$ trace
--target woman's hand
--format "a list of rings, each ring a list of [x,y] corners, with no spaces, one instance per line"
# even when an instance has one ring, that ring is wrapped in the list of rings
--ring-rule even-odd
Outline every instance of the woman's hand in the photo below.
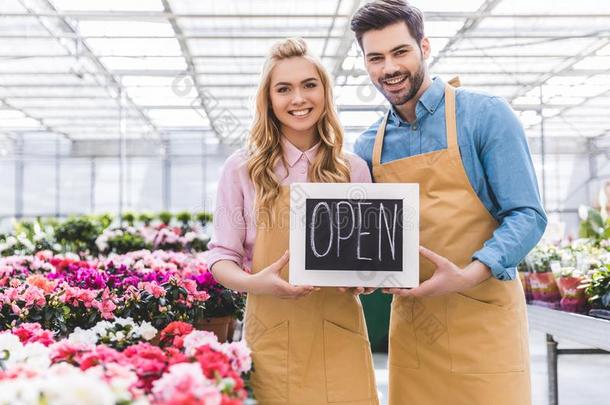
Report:
[[[271,295],[285,299],[297,299],[309,295],[311,292],[319,290],[311,286],[295,286],[290,284],[281,277],[281,269],[288,263],[289,255],[287,250],[277,261],[255,274],[251,276],[251,287],[248,289],[250,293],[260,295]]]

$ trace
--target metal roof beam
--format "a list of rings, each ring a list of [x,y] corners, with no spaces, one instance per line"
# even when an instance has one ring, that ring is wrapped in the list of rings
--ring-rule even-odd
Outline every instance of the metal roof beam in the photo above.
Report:
[[[41,17],[103,20],[165,20],[170,18],[211,19],[289,19],[300,18],[304,19],[337,18],[350,18],[352,14],[317,14],[313,13],[301,14],[263,14],[241,13],[229,14],[197,13],[189,14],[154,11],[84,11],[75,10],[59,12],[39,12],[34,14]],[[482,13],[478,11],[470,12],[430,11],[425,13],[426,20],[433,21],[459,20],[479,17],[483,18],[504,19],[508,18],[521,19],[532,19],[547,18],[570,19],[610,18],[610,14],[578,13],[569,14],[557,13],[508,13],[494,14],[487,12]],[[28,13],[11,12],[3,13],[3,17],[29,17],[33,15]]]
[[[84,39],[80,36],[78,31],[71,23],[67,21],[66,17],[60,17],[60,23],[70,32],[77,36],[75,37],[80,43],[84,52],[100,71],[110,82],[122,92],[126,92],[117,78],[110,72],[93,52],[86,43]],[[125,93],[124,98],[125,96],[126,101],[134,107],[144,122],[160,137],[159,131],[155,125],[139,106]],[[43,28],[63,46],[59,40],[55,36],[56,33],[41,19],[41,15],[35,10],[28,6],[21,0],[19,0],[23,7],[32,15],[36,16]],[[58,13],[51,0],[41,0],[49,9],[56,13]],[[119,105],[121,104],[118,95],[116,97],[109,97],[112,99]],[[109,87],[108,82],[105,87]],[[68,55],[73,57],[75,55]]]

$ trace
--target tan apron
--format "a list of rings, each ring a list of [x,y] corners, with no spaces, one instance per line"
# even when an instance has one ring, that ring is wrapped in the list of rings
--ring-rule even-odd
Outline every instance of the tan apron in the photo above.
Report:
[[[245,338],[251,349],[254,369],[251,378],[254,394],[259,404],[319,404],[342,403],[358,405],[374,405],[378,403],[370,346],[360,300],[348,293],[340,293],[334,288],[324,288],[304,298],[294,300],[277,298],[272,296],[248,295],[245,322]],[[258,272],[280,258],[289,245],[289,187],[282,187],[280,198],[271,215],[272,219],[270,226],[257,225],[252,272]],[[288,265],[282,269],[282,277],[288,280]]]
[[[531,405],[527,324],[524,294],[519,279],[512,281],[500,281],[492,277],[467,292],[422,299],[394,297],[390,325],[389,368],[389,405]],[[405,158],[381,164],[381,155],[387,116],[379,127],[373,151],[373,175],[376,182],[411,182],[420,184],[420,243],[463,268],[471,262],[471,257],[492,235],[498,224],[478,198],[470,183],[462,163],[458,146],[455,110],[455,91],[450,85],[445,85],[445,108],[447,149]],[[421,258],[420,281],[430,278],[436,268],[428,260]]]

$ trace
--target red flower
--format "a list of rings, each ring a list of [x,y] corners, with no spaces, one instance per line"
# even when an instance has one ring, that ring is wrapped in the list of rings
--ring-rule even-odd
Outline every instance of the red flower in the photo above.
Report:
[[[183,341],[184,337],[193,331],[193,326],[185,322],[175,321],[168,324],[160,333],[160,346],[163,347],[172,346],[178,349],[183,349]]]
[[[210,379],[214,379],[218,376],[223,378],[227,376],[232,369],[230,363],[230,359],[225,354],[212,349],[208,344],[197,348],[194,357],[200,365],[206,377]]]
[[[190,358],[183,353],[177,348],[173,347],[170,347],[165,349],[165,353],[167,357],[169,366],[173,365],[174,364],[186,362],[190,362]]]
[[[139,379],[138,388],[143,388],[146,392],[150,392],[153,382],[161,377],[161,375],[167,370],[168,360],[163,351],[158,347],[145,343],[140,343],[136,345],[128,347],[123,353],[128,360],[129,364],[133,366]]]

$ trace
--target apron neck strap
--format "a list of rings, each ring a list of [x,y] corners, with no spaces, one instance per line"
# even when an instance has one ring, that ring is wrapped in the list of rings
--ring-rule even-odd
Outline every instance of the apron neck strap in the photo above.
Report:
[[[447,145],[449,150],[458,150],[457,133],[456,115],[455,88],[449,84],[445,84],[445,115],[446,127]]]
[[[455,88],[448,84],[445,84],[445,109],[446,131],[448,150],[458,150],[456,117],[455,98]],[[386,126],[391,109],[390,111],[389,109],[378,128],[373,149],[372,161],[373,166],[381,166],[381,157]]]
[[[381,163],[381,156],[385,131],[389,115],[391,110],[388,110],[381,123],[378,128],[373,149],[372,162],[374,166],[379,166]]]

